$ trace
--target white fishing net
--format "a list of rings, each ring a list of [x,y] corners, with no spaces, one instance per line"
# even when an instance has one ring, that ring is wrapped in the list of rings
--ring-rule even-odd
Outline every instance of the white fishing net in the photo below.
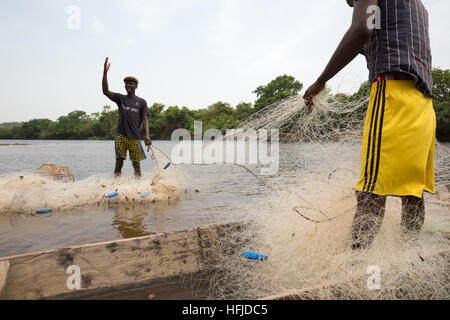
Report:
[[[113,178],[111,174],[107,175],[95,175],[79,181],[72,181],[56,180],[50,175],[43,175],[27,172],[10,173],[0,176],[0,214],[34,214],[41,210],[50,209],[54,211],[72,210],[78,207],[117,203],[130,203],[134,202],[145,203],[172,200],[179,196],[180,188],[178,173],[176,167],[170,163],[169,157],[162,151],[152,146],[152,157],[155,161],[156,167],[154,174],[145,174],[140,180],[136,180],[132,175]]]
[[[314,111],[309,115],[302,98],[294,97],[267,107],[249,118],[240,128],[245,129],[280,129],[281,152],[290,152],[290,142],[302,140],[297,164],[281,162],[278,176],[268,178],[260,178],[267,188],[269,195],[266,201],[244,207],[247,217],[241,232],[230,232],[217,242],[210,253],[215,259],[204,262],[209,266],[207,277],[210,285],[210,297],[230,299],[250,299],[291,295],[290,297],[320,299],[449,299],[449,201],[430,195],[425,195],[426,217],[422,232],[416,237],[404,236],[400,225],[401,213],[401,202],[399,198],[388,198],[382,227],[371,246],[365,250],[352,250],[349,244],[350,229],[356,208],[355,187],[359,175],[362,133],[368,99],[342,100],[323,94],[316,98]],[[449,183],[449,150],[437,142],[435,158],[435,171],[437,184]],[[260,261],[248,260],[241,255],[245,251],[268,255],[268,260]]]

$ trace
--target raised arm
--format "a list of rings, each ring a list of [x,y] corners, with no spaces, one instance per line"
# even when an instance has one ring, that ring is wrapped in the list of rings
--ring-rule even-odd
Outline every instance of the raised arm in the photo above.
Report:
[[[368,12],[368,7],[374,5],[378,5],[378,0],[367,0],[347,1],[350,5],[353,4],[354,8],[352,22],[351,26],[344,36],[326,67],[315,83],[308,88],[303,97],[310,112],[313,104],[312,99],[324,89],[326,83],[353,60],[361,51],[366,43],[373,34],[374,30],[369,28],[367,21],[373,13]]]
[[[103,94],[109,98],[110,100],[114,101],[114,93],[110,91],[109,90],[107,77],[107,73],[110,67],[110,63],[108,63],[108,59],[110,59],[107,57],[104,64],[104,69],[102,81],[102,88]]]

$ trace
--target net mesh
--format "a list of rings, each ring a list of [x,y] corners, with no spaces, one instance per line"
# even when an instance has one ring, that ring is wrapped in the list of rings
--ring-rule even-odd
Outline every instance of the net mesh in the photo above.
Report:
[[[152,156],[156,164],[154,173],[143,176],[140,180],[136,180],[132,174],[114,178],[110,175],[95,175],[79,181],[63,181],[53,179],[51,175],[42,175],[38,173],[25,172],[13,173],[0,176],[0,214],[31,214],[43,209],[50,209],[54,211],[72,210],[78,207],[85,206],[115,203],[146,202],[165,201],[174,199],[179,196],[180,188],[179,177],[176,167],[172,165],[168,165],[170,161],[168,156],[156,147],[152,147]]]
[[[246,213],[245,225],[240,232],[231,232],[218,240],[210,254],[215,259],[204,262],[208,265],[208,279],[211,297],[229,299],[250,299],[283,296],[290,293],[293,297],[322,299],[449,299],[449,293],[449,238],[449,202],[440,200],[434,196],[426,195],[426,220],[421,233],[413,235],[404,234],[401,225],[401,199],[388,197],[383,222],[373,244],[367,250],[352,250],[349,244],[350,231],[357,204],[354,190],[359,174],[362,135],[365,113],[368,103],[368,98],[349,100],[340,99],[325,93],[316,97],[314,111],[309,113],[302,98],[294,97],[267,107],[252,116],[239,126],[240,129],[280,129],[280,141],[288,148],[290,142],[302,140],[301,168],[281,162],[278,176],[263,180],[269,195],[265,201],[242,208]],[[435,159],[435,177],[439,184],[449,183],[449,150],[437,141]],[[242,257],[243,250],[267,255],[269,260],[259,261],[249,260]]]

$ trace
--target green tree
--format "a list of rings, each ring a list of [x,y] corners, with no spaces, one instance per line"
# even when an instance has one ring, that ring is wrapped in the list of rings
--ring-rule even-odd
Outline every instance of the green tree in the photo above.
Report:
[[[284,76],[279,76],[266,85],[264,86],[260,86],[252,93],[256,93],[257,99],[254,104],[255,111],[258,111],[269,105],[281,100],[297,95],[301,90],[303,88],[303,84],[296,80],[293,76],[283,75]]]
[[[93,132],[92,127],[92,121],[85,111],[76,110],[71,112],[66,116],[59,117],[57,123],[53,126],[51,126],[49,132],[46,133],[47,136],[51,136],[52,138],[63,139],[84,139],[92,136]]]
[[[450,71],[449,69],[443,70],[439,68],[433,68],[432,71],[432,75],[434,83],[433,90],[434,99],[438,101],[445,101],[450,99]]]
[[[23,138],[20,133],[21,126],[14,126],[9,128],[9,139],[23,139]]]
[[[437,139],[441,141],[450,141],[450,69],[443,70],[438,68],[433,68],[432,72],[434,84],[433,89],[434,100],[433,102],[436,115],[436,121],[437,125],[436,134]]]
[[[163,139],[162,134],[165,129],[167,123],[165,114],[163,112],[165,106],[163,104],[155,103],[150,107],[148,108],[149,114],[148,118],[149,126],[149,133],[151,138],[155,140],[158,140]]]
[[[0,139],[11,139],[11,128],[13,127],[1,126],[0,127]]]
[[[27,122],[23,123],[21,127],[20,128],[20,135],[22,139],[38,139],[42,138],[42,132],[52,124],[52,121],[48,119],[34,119]]]
[[[234,119],[240,121],[245,119],[251,115],[254,111],[254,110],[251,103],[240,102],[236,107],[236,109],[234,113]]]
[[[372,86],[370,82],[368,81],[364,81],[360,86],[357,92],[353,94],[350,98],[351,101],[358,100],[369,97],[370,95],[370,91]]]
[[[201,119],[207,123],[207,124],[212,121],[222,116],[229,117],[231,118],[234,111],[232,107],[231,107],[229,103],[225,103],[221,101],[220,101],[208,106],[208,113],[205,114],[205,119]],[[215,127],[219,130],[220,128]]]
[[[98,134],[106,139],[113,139],[115,136],[115,131],[117,126],[118,118],[118,109],[112,110],[111,106],[106,105],[98,117],[98,119],[96,124],[93,129],[101,134]]]
[[[180,128],[184,128],[189,130],[192,126],[194,119],[194,112],[185,107],[180,108],[177,106],[171,106],[164,112],[165,120],[165,127],[160,135],[162,139],[170,139],[171,135],[173,131]]]
[[[446,142],[450,141],[450,99],[443,101],[434,101],[434,105],[436,116],[437,129],[436,130],[436,137],[439,141]]]

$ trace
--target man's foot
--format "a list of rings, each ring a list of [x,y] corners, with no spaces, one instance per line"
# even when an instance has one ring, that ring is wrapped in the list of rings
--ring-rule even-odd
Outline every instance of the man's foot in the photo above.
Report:
[[[356,192],[357,204],[356,212],[352,223],[350,235],[351,246],[353,250],[360,249],[365,249],[369,247],[375,238],[382,224],[385,208],[386,197],[364,192]]]
[[[134,161],[133,160],[132,165],[134,169],[134,177],[136,180],[140,180],[141,178],[141,173],[140,162],[138,161]]]
[[[402,230],[404,234],[410,237],[419,234],[422,227],[424,223],[425,215],[425,210],[424,199],[412,196],[405,196],[401,197],[402,201],[401,226]]]
[[[121,172],[123,165],[124,159],[122,158],[116,158],[115,168],[114,173],[115,178],[121,176]]]

